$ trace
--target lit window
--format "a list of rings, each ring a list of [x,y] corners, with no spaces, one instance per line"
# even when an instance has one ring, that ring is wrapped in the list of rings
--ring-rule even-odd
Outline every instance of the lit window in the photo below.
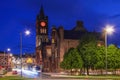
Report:
[[[42,33],[42,29],[40,29],[40,33]]]
[[[42,33],[44,33],[44,29],[42,29]]]
[[[52,43],[54,43],[54,39],[52,39]]]
[[[32,58],[28,58],[26,62],[29,63],[33,63],[33,62]]]
[[[45,28],[45,32],[46,34],[46,30]]]

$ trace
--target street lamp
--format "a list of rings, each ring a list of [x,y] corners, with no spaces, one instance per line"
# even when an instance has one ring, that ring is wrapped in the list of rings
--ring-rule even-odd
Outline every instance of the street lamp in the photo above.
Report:
[[[10,51],[12,50],[10,48],[7,48],[6,50],[4,50],[4,60],[7,60],[6,62],[7,62],[7,65],[6,66],[7,66],[7,70],[11,68],[9,68],[10,66],[9,66],[9,55],[10,55]],[[7,52],[7,55],[6,55],[6,52]],[[6,59],[6,56],[7,56],[7,59]],[[4,66],[5,66],[5,65]]]
[[[21,64],[21,78],[22,76],[22,31],[20,34],[20,52]],[[28,30],[26,30],[25,33],[25,35],[30,35],[30,31]]]
[[[7,51],[10,52],[12,50],[9,48],[7,48]]]
[[[9,48],[7,48],[7,52],[10,52],[12,50]],[[4,58],[5,56],[6,50],[4,50]]]
[[[114,27],[109,25],[107,25],[104,30],[105,32],[105,46],[106,58],[105,57],[106,61],[105,59],[106,63],[106,68],[105,66],[106,72],[106,76],[107,74],[107,34],[112,34],[114,31]]]

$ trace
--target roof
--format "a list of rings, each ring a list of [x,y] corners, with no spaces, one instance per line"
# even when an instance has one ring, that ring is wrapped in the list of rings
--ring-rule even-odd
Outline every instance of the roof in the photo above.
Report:
[[[77,31],[69,30],[64,30],[64,39],[80,39],[80,37],[84,34],[86,33],[84,32]]]
[[[79,21],[79,19],[76,23],[76,25],[72,30],[76,31],[87,32],[87,31],[83,24],[83,21]]]
[[[73,39],[77,40],[81,38],[84,34],[88,33],[89,34],[95,34],[98,40],[101,34],[98,32],[84,32],[78,31],[68,30],[64,30],[64,39]]]
[[[80,39],[81,36],[88,32],[85,28],[82,21],[78,21],[77,20],[76,25],[72,30],[64,30],[64,39],[78,39],[76,40]]]

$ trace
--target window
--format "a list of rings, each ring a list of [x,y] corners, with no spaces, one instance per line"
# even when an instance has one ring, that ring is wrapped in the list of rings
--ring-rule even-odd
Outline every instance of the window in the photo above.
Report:
[[[55,43],[54,39],[52,39],[52,43]]]
[[[42,29],[40,29],[40,33],[42,33]]]
[[[46,30],[45,28],[45,32],[46,34]]]

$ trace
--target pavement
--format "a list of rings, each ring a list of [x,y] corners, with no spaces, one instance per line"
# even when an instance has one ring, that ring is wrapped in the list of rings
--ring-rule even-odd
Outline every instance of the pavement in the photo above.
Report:
[[[62,77],[71,76],[65,73],[48,73],[42,72],[42,75],[45,75],[51,77]],[[8,72],[3,76],[16,76],[20,74],[12,74],[12,71]]]
[[[40,78],[42,78],[42,80],[62,80],[66,79],[64,80],[82,80],[80,79],[71,79],[71,76],[65,73],[44,73],[43,71],[42,76],[35,78],[35,79],[39,80],[40,79],[41,80]],[[19,74],[17,74],[13,75],[12,72],[11,70],[11,72],[7,72],[7,74],[3,75],[2,76],[2,77],[9,76],[19,76]]]
[[[65,73],[42,73],[43,78],[48,79],[46,78],[53,79],[70,79],[74,77]],[[78,79],[77,78],[77,80],[78,80]]]
[[[49,78],[52,77],[50,78],[59,77],[57,78],[62,77],[60,78],[64,77],[68,77],[71,76],[66,74],[60,73],[42,73],[43,78],[45,76],[47,78]],[[18,76],[20,74],[15,74],[13,75],[12,72],[13,71],[9,72],[6,72],[8,73],[2,76],[4,77],[5,76]]]
[[[84,79],[73,79],[71,76],[64,73],[42,73],[42,76],[41,77],[33,78],[33,80],[93,80],[91,79],[86,78]],[[7,74],[3,75],[3,77],[8,76],[19,76],[19,74],[15,75],[12,74],[12,72],[8,72]]]
[[[11,70],[10,72],[8,72],[4,75],[2,75],[2,77],[9,76],[18,76],[18,74],[13,75]]]
[[[69,76],[67,74],[59,73],[43,73],[41,74],[47,75],[53,77],[60,77]]]

